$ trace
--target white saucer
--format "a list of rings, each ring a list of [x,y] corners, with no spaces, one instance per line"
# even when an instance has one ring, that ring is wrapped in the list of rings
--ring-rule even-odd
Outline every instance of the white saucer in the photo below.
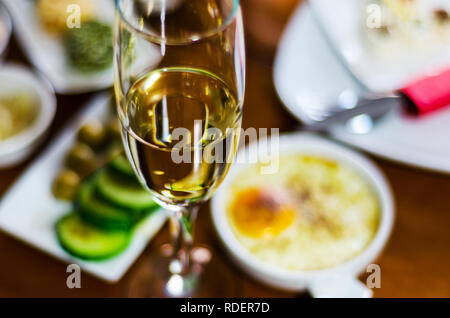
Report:
[[[303,108],[335,101],[341,92],[349,88],[355,91],[363,90],[363,86],[343,65],[317,26],[307,5],[300,5],[292,17],[281,40],[274,67],[274,80],[276,89],[281,99],[289,111],[300,120],[308,120]],[[450,148],[447,143],[450,138],[450,107],[420,118],[413,118],[403,115],[399,112],[393,112],[378,122],[370,134],[362,135],[351,134],[341,126],[333,127],[331,133],[337,139],[379,156],[414,166],[446,173],[450,173]]]
[[[294,291],[301,291],[308,289],[314,297],[370,297],[372,292],[357,279],[358,275],[379,255],[390,235],[394,220],[394,208],[392,194],[388,183],[383,175],[373,163],[360,154],[343,146],[310,133],[298,132],[280,136],[278,149],[280,154],[300,154],[315,155],[335,161],[352,169],[367,181],[371,186],[379,199],[381,210],[381,221],[375,238],[363,252],[350,260],[339,265],[325,269],[304,271],[283,269],[260,260],[239,243],[232,230],[226,216],[226,207],[232,195],[231,186],[242,171],[252,165],[247,158],[262,158],[257,155],[266,154],[270,143],[260,139],[259,142],[252,143],[238,153],[236,159],[223,183],[211,200],[211,208],[213,223],[224,246],[236,264],[254,278],[270,286],[280,289]]]

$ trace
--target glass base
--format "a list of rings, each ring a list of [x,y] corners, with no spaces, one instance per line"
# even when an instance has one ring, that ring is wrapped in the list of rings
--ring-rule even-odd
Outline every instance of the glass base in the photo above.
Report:
[[[232,281],[227,274],[228,270],[223,263],[213,258],[211,253],[208,248],[199,246],[192,249],[190,258],[191,262],[190,269],[184,273],[180,273],[181,264],[172,258],[172,247],[168,244],[161,246],[160,251],[149,256],[145,260],[133,274],[129,281],[128,290],[128,297],[146,298],[153,297],[174,297],[178,298],[191,297],[229,297],[234,294],[234,287]]]

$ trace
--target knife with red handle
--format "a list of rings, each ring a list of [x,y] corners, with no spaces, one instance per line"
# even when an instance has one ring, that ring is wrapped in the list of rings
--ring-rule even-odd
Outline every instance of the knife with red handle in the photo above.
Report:
[[[332,125],[336,123],[342,123],[355,117],[364,114],[369,115],[373,120],[382,117],[392,109],[400,107],[412,109],[415,114],[420,115],[427,114],[450,105],[450,69],[435,75],[424,77],[414,81],[395,92],[398,93],[393,95],[373,96],[358,96],[358,100],[355,106],[343,110],[341,105],[330,107],[336,111],[331,111],[325,118],[308,123],[304,123],[303,128],[314,131],[325,131]]]
[[[450,106],[450,69],[441,73],[416,80],[407,85],[398,91],[407,97],[414,105],[413,105],[419,115],[423,115],[447,106]]]

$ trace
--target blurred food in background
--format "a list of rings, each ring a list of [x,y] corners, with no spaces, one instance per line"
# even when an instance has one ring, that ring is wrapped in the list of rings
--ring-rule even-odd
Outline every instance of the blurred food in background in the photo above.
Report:
[[[433,52],[444,48],[450,41],[450,1],[408,0],[409,1],[388,0],[366,0],[368,5],[373,4],[379,5],[381,9],[380,21],[376,25],[371,23],[365,23],[365,30],[370,43],[375,53],[386,58],[402,59],[404,54],[408,54],[421,55],[427,52]]]
[[[123,147],[121,141],[119,122],[111,108],[105,118],[92,120],[84,124],[78,129],[74,143],[66,155],[64,160],[64,164],[60,172],[55,178],[53,186],[53,193],[56,198],[70,201],[74,199],[81,180],[87,177],[98,169],[102,168],[106,164],[119,156],[123,153]],[[114,100],[112,97],[110,105],[114,105]]]
[[[0,95],[0,142],[21,133],[32,125],[36,119],[39,113],[39,103],[36,96],[32,96],[29,92],[17,92]]]
[[[56,225],[56,231],[60,244],[67,252],[76,257],[89,260],[103,260],[117,255],[126,249],[133,235],[134,228],[155,211],[159,208],[150,195],[139,183],[129,162],[123,154],[123,148],[121,140],[119,122],[113,111],[114,99],[111,99],[108,115],[101,119],[94,119],[87,122],[78,129],[74,143],[66,155],[62,166],[53,181],[52,192],[56,199],[72,202],[72,211],[61,218]]]
[[[65,36],[64,43],[70,63],[76,69],[83,72],[95,72],[103,70],[111,66],[112,65],[113,49],[113,34],[111,26],[109,24],[96,21],[90,21],[82,24],[81,28],[74,28],[69,30]]]
[[[140,185],[127,159],[123,156],[119,156],[107,165],[98,169],[82,181],[78,174],[72,170],[64,169],[56,178],[53,185],[54,194],[59,198],[73,200],[72,212],[65,215],[56,223],[56,231],[60,244],[67,252],[76,257],[89,260],[103,260],[117,255],[127,247],[133,234],[134,229],[144,220],[160,208],[153,200],[151,195]]]
[[[242,171],[232,180],[230,202],[226,203],[228,218],[234,233],[239,242],[254,255],[265,262],[290,270],[314,270],[332,267],[349,260],[362,252],[371,242],[377,232],[380,220],[380,203],[373,189],[363,177],[345,165],[321,157],[296,154],[280,154],[279,171],[275,174],[261,174],[260,164],[255,164]]]
[[[112,45],[113,39],[112,29],[111,25],[97,20],[96,11],[100,9],[95,7],[96,3],[91,0],[38,0],[36,4],[36,9],[42,23],[48,31],[62,36],[68,59],[71,66],[80,71],[85,72],[94,72],[103,70],[111,66],[112,62],[113,49]],[[69,15],[68,8],[72,5],[78,5],[80,9],[80,27],[69,28],[68,23]]]
[[[348,0],[341,3],[331,0],[310,0],[308,5],[313,15],[313,21],[317,26],[330,47],[333,54],[337,55],[339,64],[343,62],[343,67],[351,71],[355,78],[365,86],[369,91],[381,94],[395,90],[399,90],[414,81],[425,76],[442,72],[449,67],[450,39],[450,25],[448,15],[450,11],[450,0]]]
[[[44,138],[54,118],[56,107],[56,100],[53,90],[45,79],[23,66],[12,64],[2,64],[0,68],[0,168],[10,167],[26,159]]]
[[[39,18],[47,31],[58,34],[67,31],[68,8],[72,5],[78,5],[80,9],[80,16],[82,24],[93,19],[95,16],[95,1],[89,0],[36,0],[36,7]]]
[[[75,94],[100,90],[112,86],[114,78],[112,68],[113,48],[112,50],[113,33],[112,29],[115,15],[114,0],[2,0],[10,13],[14,26],[15,33],[18,43],[33,65],[43,73],[49,80],[58,94]]]

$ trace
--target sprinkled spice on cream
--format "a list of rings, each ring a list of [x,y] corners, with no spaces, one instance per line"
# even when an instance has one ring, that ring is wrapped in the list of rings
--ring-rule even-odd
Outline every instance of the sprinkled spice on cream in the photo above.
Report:
[[[299,155],[281,155],[278,174],[261,176],[259,166],[255,165],[242,172],[235,178],[229,193],[230,200],[227,205],[227,216],[233,231],[240,243],[259,259],[286,269],[299,270],[311,270],[331,267],[344,262],[359,254],[370,244],[379,226],[380,208],[377,197],[365,179],[348,167],[320,157]]]

